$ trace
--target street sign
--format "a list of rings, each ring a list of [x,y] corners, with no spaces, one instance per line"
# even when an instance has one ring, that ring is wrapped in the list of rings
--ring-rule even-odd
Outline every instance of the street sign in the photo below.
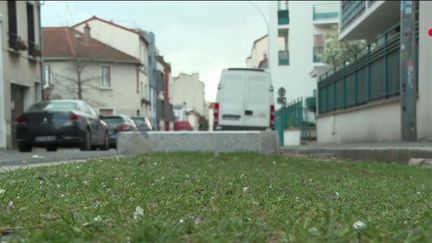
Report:
[[[278,89],[278,94],[280,97],[284,97],[286,93],[286,90],[282,87]]]
[[[277,97],[277,103],[280,104],[285,104],[286,102],[286,97]]]

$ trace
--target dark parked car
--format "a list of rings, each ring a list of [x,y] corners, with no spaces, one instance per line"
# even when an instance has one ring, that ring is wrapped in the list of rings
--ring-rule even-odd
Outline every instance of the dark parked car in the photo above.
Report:
[[[30,152],[33,147],[42,147],[47,149],[47,151],[55,151],[60,147],[77,147],[83,150],[89,150],[98,148],[105,150],[109,150],[108,138],[108,128],[105,122],[103,122],[91,106],[80,100],[52,100],[34,104],[26,111],[21,115],[16,118],[16,135],[19,151],[24,152]]]
[[[153,131],[151,123],[149,119],[145,117],[131,117],[131,118],[135,123],[139,131]]]
[[[136,131],[138,130],[133,120],[129,117],[125,115],[116,115],[114,116],[107,116],[103,117],[103,120],[107,123],[109,131],[109,146],[113,148],[117,148],[117,135],[119,132],[132,131]]]

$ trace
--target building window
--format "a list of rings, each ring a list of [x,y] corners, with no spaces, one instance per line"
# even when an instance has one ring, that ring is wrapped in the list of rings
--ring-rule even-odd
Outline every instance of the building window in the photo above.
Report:
[[[111,69],[111,67],[109,66],[101,66],[101,88],[106,89],[112,89]]]
[[[43,68],[43,88],[48,88],[51,84],[51,77],[50,66],[48,65],[44,65]]]
[[[321,56],[323,52],[324,48],[324,36],[322,35],[314,35],[314,39],[313,54],[313,62],[317,63],[321,62]]]
[[[99,114],[103,116],[110,116],[114,115],[114,109],[112,108],[99,108]]]
[[[278,61],[279,65],[289,65],[289,45],[288,41],[289,33],[289,29],[279,29],[278,32]]]
[[[278,1],[278,24],[281,25],[285,25],[289,24],[289,14],[288,5],[288,1]]]
[[[36,56],[36,50],[35,35],[35,31],[34,12],[34,7],[32,3],[27,2],[27,27],[28,41],[28,45],[29,47],[28,51],[31,56]]]
[[[8,28],[9,42],[9,46],[14,49],[16,49],[16,44],[15,44],[18,40],[17,21],[16,2],[14,1],[7,1],[8,5]]]

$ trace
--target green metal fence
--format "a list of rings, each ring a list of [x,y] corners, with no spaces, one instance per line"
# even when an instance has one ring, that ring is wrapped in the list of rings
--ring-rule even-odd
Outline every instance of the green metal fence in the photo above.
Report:
[[[284,144],[283,136],[284,130],[291,128],[301,128],[303,124],[303,98],[299,98],[283,106],[276,111],[275,128],[278,132],[280,145]]]
[[[377,100],[388,99],[399,95],[400,85],[399,72],[400,74],[400,26],[395,26],[374,42],[368,45],[367,48],[346,62],[321,76],[318,85],[318,110],[320,114],[326,113],[349,108]],[[416,35],[418,41],[418,27],[416,27]]]

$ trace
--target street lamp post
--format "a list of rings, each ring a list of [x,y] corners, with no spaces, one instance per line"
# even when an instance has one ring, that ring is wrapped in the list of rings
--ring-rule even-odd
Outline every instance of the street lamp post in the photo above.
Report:
[[[267,30],[267,63],[269,69],[270,67],[270,35],[269,37],[270,33],[269,23],[264,14],[258,6],[252,1],[247,1],[250,3],[256,8],[262,17],[266,26]]]

